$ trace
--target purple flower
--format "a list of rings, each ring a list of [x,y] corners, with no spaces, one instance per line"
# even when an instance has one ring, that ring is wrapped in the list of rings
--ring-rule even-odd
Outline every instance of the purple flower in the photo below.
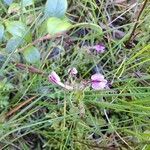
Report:
[[[91,78],[92,88],[96,90],[100,90],[104,89],[107,85],[107,81],[108,80],[104,79],[104,76],[98,73],[97,73],[91,76]]]
[[[99,53],[103,53],[105,50],[105,46],[103,44],[99,44],[94,46],[90,47],[93,49],[94,49]]]
[[[72,75],[76,75],[78,72],[76,68],[74,66],[73,68],[69,68],[68,71],[69,74]]]

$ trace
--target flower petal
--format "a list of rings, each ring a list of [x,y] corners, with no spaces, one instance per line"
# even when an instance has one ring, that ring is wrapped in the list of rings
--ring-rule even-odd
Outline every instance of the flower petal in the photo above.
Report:
[[[91,76],[91,78],[92,81],[99,81],[104,80],[104,76],[102,74],[98,73],[97,73]]]
[[[73,68],[69,68],[68,70],[68,74],[69,73],[72,75],[76,75],[78,72],[76,68],[74,67]]]
[[[103,90],[106,86],[107,82],[92,82],[92,88],[95,90]]]
[[[57,75],[55,71],[52,71],[48,78],[49,78],[49,81],[55,84],[59,84],[60,82],[61,81],[59,76]]]
[[[103,53],[105,50],[105,46],[103,44],[99,44],[92,47],[94,49],[99,53]]]
[[[54,83],[52,84],[56,84],[60,86],[61,86],[61,87],[71,91],[72,89],[73,91],[73,87],[69,86],[70,85],[65,85],[65,84],[61,82],[60,78],[56,73],[55,71],[52,71],[50,75],[48,77],[50,82]]]

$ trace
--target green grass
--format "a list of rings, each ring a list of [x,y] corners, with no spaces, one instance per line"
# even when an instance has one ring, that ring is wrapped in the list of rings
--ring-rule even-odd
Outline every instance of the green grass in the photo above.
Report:
[[[41,61],[33,66],[49,74],[53,70],[57,71],[64,83],[68,78],[67,73],[67,69],[73,66],[77,68],[79,72],[77,83],[85,79],[89,80],[91,76],[93,68],[98,64],[101,66],[100,71],[112,84],[111,89],[100,91],[95,91],[89,87],[82,91],[77,90],[69,92],[61,88],[50,83],[47,76],[37,75],[25,70],[18,69],[15,65],[17,54],[13,52],[9,54],[5,54],[5,47],[7,40],[0,44],[0,54],[4,54],[6,58],[0,69],[0,150],[11,150],[16,149],[25,150],[29,150],[33,149],[40,150],[58,149],[63,150],[73,150],[110,149],[113,147],[117,150],[121,149],[126,150],[130,149],[137,150],[150,150],[150,58],[150,47],[149,43],[150,25],[150,1],[146,6],[143,12],[136,30],[138,34],[135,38],[137,42],[133,47],[129,49],[125,47],[125,43],[129,37],[132,30],[137,13],[133,12],[141,8],[134,6],[138,9],[130,9],[131,4],[120,5],[110,4],[110,2],[102,0],[96,3],[96,0],[68,0],[69,4],[67,15],[73,24],[79,23],[83,23],[81,27],[76,27],[60,38],[54,38],[49,41],[41,42],[36,45],[40,50],[42,58]],[[4,22],[8,20],[18,19],[26,22],[26,20],[29,16],[34,19],[28,25],[33,35],[33,40],[40,38],[39,28],[41,21],[41,13],[44,7],[45,2],[41,0],[37,0],[33,6],[28,7],[26,12],[20,11],[18,13],[7,15],[8,7],[0,1],[0,22]],[[102,41],[106,47],[105,53],[94,55],[88,54],[85,48],[86,43],[91,46]],[[125,20],[115,22],[116,29],[124,31],[125,36],[120,39],[113,39],[114,28],[107,25],[119,16],[120,14]],[[52,59],[47,58],[53,47],[58,46],[65,48],[58,58]],[[33,96],[37,97],[26,105],[14,113],[7,119],[5,115],[15,107],[19,105]],[[86,28],[88,32],[85,36],[76,35],[77,30]],[[99,35],[96,29],[97,25],[104,25],[104,30],[103,35]],[[65,43],[72,39],[70,47]],[[143,5],[141,0],[137,2],[139,6]],[[87,23],[91,25],[87,29]]]

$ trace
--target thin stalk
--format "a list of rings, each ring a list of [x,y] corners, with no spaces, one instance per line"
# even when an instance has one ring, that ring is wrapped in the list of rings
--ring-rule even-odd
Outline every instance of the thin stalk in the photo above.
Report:
[[[138,15],[134,25],[131,33],[128,40],[127,39],[126,45],[128,45],[132,38],[133,35],[134,37],[134,34],[138,25],[141,15],[145,8],[148,1],[149,0],[145,0],[141,9]]]

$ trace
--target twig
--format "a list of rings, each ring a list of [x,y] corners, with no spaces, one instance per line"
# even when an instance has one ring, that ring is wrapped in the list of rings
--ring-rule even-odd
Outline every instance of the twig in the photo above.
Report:
[[[20,49],[17,49],[16,52],[20,52],[25,51],[23,50],[29,47],[37,44],[43,41],[48,40],[49,40],[54,37],[59,37],[63,34],[61,33],[59,33],[54,36],[50,36],[52,35],[48,34],[36,40],[31,43],[30,43],[24,47]]]
[[[34,96],[25,101],[21,103],[17,106],[12,109],[12,110],[7,113],[6,112],[6,116],[5,114],[6,118],[8,118],[21,108],[29,103],[38,96]]]
[[[131,39],[134,34],[136,29],[139,22],[140,17],[145,8],[146,4],[147,4],[148,0],[145,0],[143,5],[138,15],[136,20],[132,31],[128,40],[127,39],[126,45],[128,45]]]
[[[41,70],[38,69],[32,66],[30,66],[20,63],[19,63],[15,65],[17,68],[23,69],[27,69],[29,72],[39,74],[46,75],[46,73]]]

